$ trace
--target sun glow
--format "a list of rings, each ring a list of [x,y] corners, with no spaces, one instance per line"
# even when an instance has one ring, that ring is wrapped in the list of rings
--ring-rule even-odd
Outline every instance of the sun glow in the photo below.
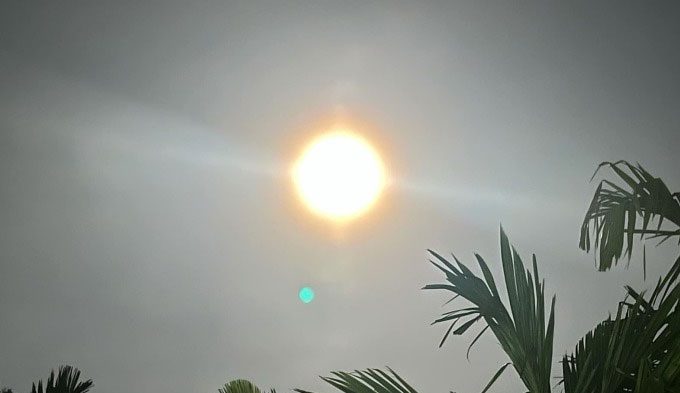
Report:
[[[384,166],[378,154],[369,143],[359,136],[347,130],[335,130],[317,138],[310,143],[293,166],[292,176],[297,192],[310,210],[319,215],[338,221],[344,221],[361,215],[375,203],[384,187],[386,176]]]

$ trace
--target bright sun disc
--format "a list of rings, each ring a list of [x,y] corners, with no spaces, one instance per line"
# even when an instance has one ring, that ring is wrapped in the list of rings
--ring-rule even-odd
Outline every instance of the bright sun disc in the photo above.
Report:
[[[294,165],[292,175],[296,190],[308,207],[315,213],[339,221],[346,220],[357,216],[366,211],[378,198],[385,184],[385,170],[379,155],[367,142],[360,137],[347,131],[335,131],[317,138],[307,147]]]

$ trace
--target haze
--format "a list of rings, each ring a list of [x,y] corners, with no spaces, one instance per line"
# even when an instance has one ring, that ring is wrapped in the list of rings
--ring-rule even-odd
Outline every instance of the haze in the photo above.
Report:
[[[424,392],[479,391],[506,357],[489,335],[464,359],[469,337],[458,338],[437,350],[444,328],[429,326],[447,299],[418,289],[441,278],[427,262],[426,247],[471,261],[473,251],[481,253],[498,273],[498,233],[501,222],[522,255],[536,254],[550,294],[557,293],[556,360],[621,300],[623,282],[648,286],[669,265],[672,248],[647,248],[650,280],[643,284],[640,264],[597,275],[592,256],[578,250],[578,229],[595,185],[588,180],[599,161],[625,159],[642,164],[677,191],[680,181],[676,151],[680,143],[680,8],[677,3],[613,2],[428,2],[146,2],[3,2],[0,15],[0,383],[22,391],[61,363],[72,363],[96,381],[95,392],[213,392],[229,378],[250,378],[263,387],[332,390],[316,378],[331,371],[390,365]],[[369,215],[339,232],[295,207],[285,171],[308,126],[337,115],[370,124],[397,182]],[[302,305],[297,294],[302,286],[314,287],[314,302]],[[502,376],[503,391],[521,391],[514,374]]]

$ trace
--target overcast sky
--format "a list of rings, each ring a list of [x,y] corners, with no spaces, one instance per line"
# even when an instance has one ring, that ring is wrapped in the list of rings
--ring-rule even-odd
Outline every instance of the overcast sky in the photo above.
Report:
[[[390,365],[423,392],[478,392],[506,358],[492,335],[486,335],[466,361],[465,350],[473,336],[457,337],[437,350],[444,327],[428,325],[443,310],[444,295],[419,291],[420,286],[443,279],[427,262],[426,247],[454,253],[469,263],[479,251],[500,274],[498,232],[501,223],[526,259],[535,251],[549,293],[557,293],[556,360],[617,305],[626,282],[644,288],[638,254],[630,269],[596,274],[593,257],[578,250],[578,228],[596,183],[587,182],[599,161],[625,159],[642,163],[676,190],[680,189],[677,152],[680,145],[680,6],[653,2],[478,2],[249,1],[239,2],[48,2],[4,1],[0,6],[0,382],[21,392],[61,363],[74,364],[95,381],[95,392],[213,392],[230,378],[247,377],[263,387],[331,390],[316,377],[333,371]],[[355,120],[384,156],[394,182],[370,214],[341,230],[306,213],[293,198],[287,173],[292,153],[317,124],[337,116]],[[676,250],[673,245],[647,251],[652,278],[664,271]],[[497,391],[523,392],[515,375],[506,372]],[[318,297],[306,306],[296,294],[303,285],[313,286]]]

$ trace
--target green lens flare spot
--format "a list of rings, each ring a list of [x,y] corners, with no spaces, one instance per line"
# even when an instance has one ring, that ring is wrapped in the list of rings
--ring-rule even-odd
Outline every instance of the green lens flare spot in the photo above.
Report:
[[[304,287],[300,289],[299,293],[299,297],[302,302],[306,304],[311,302],[314,298],[315,294],[312,288],[308,287]]]

